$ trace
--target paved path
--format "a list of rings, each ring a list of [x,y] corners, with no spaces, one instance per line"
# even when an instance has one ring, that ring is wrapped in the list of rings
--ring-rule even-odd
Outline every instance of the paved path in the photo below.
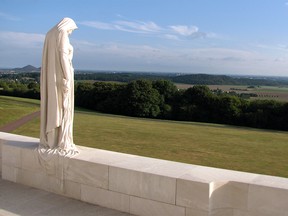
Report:
[[[22,117],[22,118],[10,123],[5,125],[1,127],[0,126],[0,131],[5,132],[11,132],[21,126],[25,124],[35,118],[39,116],[40,116],[40,111],[36,111],[38,112],[35,112],[26,116]]]
[[[3,180],[0,174],[0,216],[66,216],[126,216],[131,215],[95,205],[93,205],[73,199],[69,198],[59,195],[40,190],[30,187],[18,184]]]

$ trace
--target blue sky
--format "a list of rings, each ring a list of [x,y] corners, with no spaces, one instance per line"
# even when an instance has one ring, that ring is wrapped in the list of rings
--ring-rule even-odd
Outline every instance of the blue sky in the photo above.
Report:
[[[66,16],[73,19],[79,27],[70,37],[70,41],[74,48],[74,55],[73,64],[76,69],[104,70],[172,72],[220,74],[238,74],[288,76],[288,0],[129,0],[38,0],[0,0],[0,67],[22,67],[29,64],[39,67],[41,63],[42,48],[46,32]]]

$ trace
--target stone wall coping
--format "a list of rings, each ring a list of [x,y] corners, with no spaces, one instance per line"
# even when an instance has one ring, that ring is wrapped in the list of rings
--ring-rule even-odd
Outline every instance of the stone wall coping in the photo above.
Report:
[[[39,139],[0,132],[0,166],[3,179],[76,199],[82,201],[139,216],[210,216],[287,216],[288,208],[287,202],[288,198],[288,179],[279,177],[194,165],[134,155],[86,147],[78,146],[80,153],[71,157],[65,157],[58,154],[40,154],[38,150]]]
[[[92,148],[81,146],[77,146],[81,153],[73,157],[75,159],[109,166],[110,167],[114,167],[157,175],[162,176],[185,180],[191,180],[204,183],[221,182],[239,182],[275,188],[288,189],[288,178],[258,174],[224,169],[203,166],[183,163],[164,160],[128,154]],[[8,141],[9,145],[13,145],[24,148],[37,148],[40,139],[30,137],[1,132],[0,133],[0,141],[4,140]]]

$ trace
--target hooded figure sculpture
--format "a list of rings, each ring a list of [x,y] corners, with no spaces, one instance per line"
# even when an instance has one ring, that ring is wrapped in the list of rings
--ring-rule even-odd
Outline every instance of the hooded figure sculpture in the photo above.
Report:
[[[74,21],[69,18],[64,18],[46,34],[43,51],[42,61],[41,76],[41,117],[40,140],[40,146],[46,148],[63,150],[66,152],[72,150],[72,151],[76,150],[75,144],[73,142],[73,129],[74,107],[74,70],[72,65],[73,49],[69,41],[69,36],[77,27]]]

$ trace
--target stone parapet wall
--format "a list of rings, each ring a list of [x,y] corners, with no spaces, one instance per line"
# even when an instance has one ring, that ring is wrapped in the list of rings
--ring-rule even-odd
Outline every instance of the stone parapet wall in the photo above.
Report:
[[[39,140],[34,138],[15,135],[0,132],[0,152],[2,152],[2,178],[7,180],[52,192],[94,204],[141,216],[253,216],[288,216],[288,179],[242,172],[199,166],[125,154],[84,147],[79,147],[81,153],[71,158],[59,156],[48,158],[46,164],[40,159],[37,149]]]

